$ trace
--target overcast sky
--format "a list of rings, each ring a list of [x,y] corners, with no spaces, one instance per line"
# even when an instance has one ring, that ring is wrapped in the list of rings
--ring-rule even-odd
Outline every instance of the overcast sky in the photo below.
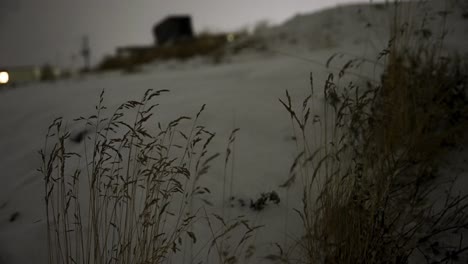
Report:
[[[136,44],[149,44],[153,42],[151,30],[154,24],[170,14],[190,14],[193,19],[195,31],[199,32],[203,30],[220,31],[235,30],[246,26],[251,27],[258,21],[267,20],[273,23],[280,23],[298,13],[306,13],[339,4],[353,2],[350,0],[0,0],[0,66],[31,65],[42,64],[47,62],[67,67],[73,64],[73,56],[79,54],[82,36],[89,35],[93,56],[93,63],[98,62],[104,54],[112,54],[117,46],[122,46]],[[76,59],[75,66],[81,62]]]

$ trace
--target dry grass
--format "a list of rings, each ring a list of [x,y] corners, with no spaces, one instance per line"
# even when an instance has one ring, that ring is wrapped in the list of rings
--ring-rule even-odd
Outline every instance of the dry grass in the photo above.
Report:
[[[456,144],[467,125],[467,67],[458,57],[449,57],[441,53],[440,42],[433,45],[409,46],[411,38],[394,30],[395,38],[381,54],[385,60],[385,70],[380,83],[360,87],[352,83],[338,87],[348,62],[338,76],[329,75],[323,90],[324,101],[322,117],[311,112],[313,99],[317,95],[312,83],[310,95],[296,108],[289,94],[281,102],[290,115],[300,150],[291,169],[291,176],[281,187],[288,188],[297,180],[304,186],[302,206],[297,212],[304,226],[304,234],[290,249],[268,258],[290,263],[407,263],[409,257],[417,252],[429,262],[448,262],[458,258],[468,249],[460,244],[448,244],[442,239],[447,233],[468,229],[468,197],[447,192],[440,208],[429,198],[437,188],[437,161],[451,145]],[[205,208],[194,208],[193,198],[210,191],[198,184],[199,177],[207,173],[210,164],[219,154],[208,155],[208,147],[214,135],[196,122],[203,109],[192,118],[182,117],[150,134],[146,126],[156,105],[152,102],[162,91],[150,92],[140,101],[132,101],[123,105],[109,118],[103,118],[102,96],[95,116],[78,119],[95,133],[85,140],[85,156],[68,152],[67,141],[70,136],[60,118],[51,125],[42,155],[45,184],[50,256],[50,263],[160,263],[169,261],[181,248],[184,237],[196,242],[197,236],[191,231],[194,221],[203,220],[211,234],[211,243],[207,243],[208,255],[213,252],[218,263],[238,263],[247,241],[259,227],[252,227],[244,217],[230,217],[224,205],[221,215],[211,213]],[[187,58],[200,51],[210,53],[217,44],[213,42],[191,51],[179,46],[167,47],[132,61],[118,62],[119,67],[144,63],[156,58]],[[237,130],[233,130],[228,142],[224,164],[222,202],[231,194],[229,163]],[[230,246],[229,237],[241,228],[245,230],[238,242]],[[179,130],[179,122],[194,120],[189,132]],[[133,111],[135,118],[131,124],[122,120],[126,111]],[[451,189],[452,180],[444,185]],[[298,252],[301,258],[292,258]],[[317,142],[323,145],[316,149]],[[248,253],[245,262],[252,256]]]
[[[458,66],[454,66],[457,70],[447,67],[440,76],[435,76],[439,82],[428,82],[437,87],[427,87],[427,81],[409,82],[416,76],[402,66],[399,72],[388,72],[381,86],[371,86],[364,92],[359,92],[357,87],[350,84],[341,95],[333,82],[334,78],[331,74],[324,90],[328,106],[324,106],[325,117],[314,124],[310,121],[310,111],[306,101],[303,105],[308,107],[301,111],[294,111],[290,99],[282,102],[290,114],[297,129],[297,138],[301,138],[300,153],[294,165],[294,173],[292,177],[301,176],[301,182],[304,187],[303,198],[303,208],[298,212],[304,224],[305,236],[297,242],[296,248],[309,259],[303,263],[406,263],[410,255],[424,246],[438,241],[442,232],[446,233],[467,228],[468,220],[465,209],[468,205],[467,197],[447,194],[443,209],[433,209],[435,202],[428,199],[436,188],[434,179],[437,175],[437,160],[447,148],[447,142],[454,144],[460,139],[459,135],[466,127],[467,114],[465,100],[459,94],[450,98],[443,94],[457,92],[456,76],[451,74],[463,72]],[[396,95],[397,91],[386,93],[386,89],[390,89],[388,79],[395,74],[406,80],[398,84],[412,85],[405,88],[412,91],[404,95]],[[435,95],[440,103],[433,103],[433,97],[414,97],[417,90],[426,88],[437,90],[443,89],[444,93]],[[318,136],[324,145],[318,149],[313,149],[311,143]],[[458,252],[455,244],[445,248],[447,254]],[[439,260],[443,258],[424,252],[430,260]],[[282,256],[282,260],[288,260],[290,256]],[[465,75],[463,88],[467,88]],[[436,84],[445,83],[442,89]],[[435,239],[428,243],[428,237]]]
[[[197,123],[205,105],[192,117],[183,116],[163,126],[159,122],[157,128],[152,126],[158,105],[155,101],[167,90],[152,91],[148,90],[140,101],[129,101],[121,105],[109,116],[103,104],[105,92],[101,94],[96,114],[86,118],[81,117],[73,121],[83,126],[82,132],[72,135],[61,118],[56,119],[49,127],[44,148],[41,150],[42,166],[39,171],[43,174],[45,182],[45,197],[48,233],[49,263],[164,263],[172,261],[177,254],[188,255],[190,262],[202,258],[201,254],[206,254],[206,259],[214,259],[219,263],[239,263],[247,243],[259,226],[250,226],[248,219],[243,216],[218,215],[209,210],[210,203],[207,197],[211,190],[199,184],[200,178],[207,174],[212,163],[220,153],[210,154],[209,145],[215,135]],[[192,229],[195,223],[206,226],[211,231],[207,241],[198,238]],[[234,130],[228,142],[225,164],[226,172],[230,162],[236,130]],[[81,154],[69,150],[77,142],[84,148]],[[181,129],[183,122],[192,122],[187,132]],[[196,242],[203,244],[194,252]],[[224,181],[226,190],[227,172]],[[230,237],[240,239],[233,242]]]
[[[183,235],[187,235],[195,241],[197,237],[188,229],[192,222],[196,220],[194,209],[189,207],[189,201],[195,196],[210,191],[196,183],[205,172],[214,156],[207,157],[207,148],[214,135],[196,124],[203,107],[194,119],[191,130],[184,132],[178,129],[179,123],[193,119],[188,117],[182,117],[171,122],[164,128],[160,125],[157,131],[153,133],[147,131],[145,126],[153,116],[152,109],[158,105],[151,102],[164,91],[148,91],[141,101],[130,101],[120,106],[110,118],[105,118],[102,93],[97,110],[97,114],[87,118],[78,118],[75,122],[83,122],[85,129],[95,132],[83,140],[84,155],[68,152],[70,134],[64,126],[62,119],[57,119],[50,127],[45,148],[41,153],[43,164],[41,171],[45,177],[46,204],[48,221],[50,263],[160,263],[166,260],[180,249]],[[133,111],[135,121],[129,124],[122,119]]]
[[[468,228],[468,197],[449,192],[454,179],[442,185],[437,181],[438,159],[452,146],[461,140],[461,134],[466,131],[468,118],[467,97],[468,81],[467,68],[459,58],[442,55],[439,41],[429,45],[410,46],[410,39],[404,31],[398,31],[389,46],[381,55],[386,57],[385,70],[379,85],[369,83],[363,88],[351,83],[344,87],[337,86],[343,75],[330,75],[324,87],[324,96],[326,100],[321,117],[312,118],[310,98],[314,97],[314,88],[299,108],[294,107],[290,96],[286,92],[286,100],[280,100],[290,115],[299,143],[299,154],[293,165],[292,174],[285,187],[300,175],[303,188],[303,207],[297,211],[303,222],[305,233],[288,252],[282,252],[277,259],[290,263],[406,263],[411,255],[421,254],[429,264],[435,261],[445,263],[458,259],[468,249],[461,233]],[[451,244],[442,238],[453,232],[462,237],[460,241]],[[447,193],[437,201],[429,199],[436,191],[447,187]],[[304,260],[293,260],[292,255],[299,251]],[[322,147],[313,149],[315,142],[322,142]],[[442,201],[442,206],[435,206]]]

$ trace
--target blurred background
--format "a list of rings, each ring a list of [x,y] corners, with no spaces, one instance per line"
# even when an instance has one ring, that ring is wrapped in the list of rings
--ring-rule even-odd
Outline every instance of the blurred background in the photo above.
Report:
[[[272,24],[278,24],[298,13],[304,12],[308,13],[312,11],[352,1],[346,0],[292,0],[288,1],[274,0],[238,1],[214,0],[181,1],[159,0],[140,0],[131,2],[122,0],[90,0],[72,1],[50,0],[0,0],[0,67],[27,66],[48,64],[63,68],[75,69],[83,66],[82,53],[84,38],[88,39],[90,50],[90,65],[97,65],[105,55],[112,55],[118,46],[140,45],[153,43],[152,27],[167,16],[177,14],[186,14],[191,16],[195,32],[228,32],[242,30],[252,30],[261,22]]]

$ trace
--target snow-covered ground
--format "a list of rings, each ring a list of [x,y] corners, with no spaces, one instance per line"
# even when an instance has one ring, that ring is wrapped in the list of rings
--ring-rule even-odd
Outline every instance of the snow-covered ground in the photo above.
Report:
[[[289,116],[278,101],[287,88],[295,100],[303,99],[309,91],[311,71],[314,76],[315,89],[320,91],[329,72],[333,72],[345,61],[356,56],[374,60],[388,42],[391,10],[385,8],[366,5],[342,6],[316,13],[296,16],[282,25],[261,32],[261,37],[267,44],[267,50],[259,52],[254,50],[228,56],[222,64],[213,64],[201,57],[185,63],[172,62],[149,65],[140,73],[128,75],[115,72],[49,83],[43,83],[10,89],[0,90],[0,149],[2,153],[0,164],[0,264],[47,263],[46,224],[44,202],[44,185],[42,177],[36,170],[40,165],[37,151],[43,147],[45,134],[48,126],[55,117],[63,116],[66,120],[95,113],[94,108],[101,90],[105,88],[105,105],[111,109],[128,100],[140,98],[147,89],[169,89],[170,93],[163,95],[160,100],[159,121],[167,122],[181,115],[194,115],[204,103],[207,107],[200,122],[217,134],[212,146],[212,152],[224,152],[231,129],[240,128],[235,145],[234,196],[246,199],[256,199],[261,192],[277,191],[283,202],[259,212],[237,206],[231,209],[231,215],[245,214],[256,223],[267,226],[257,233],[255,240],[261,257],[273,250],[272,242],[284,243],[286,237],[300,234],[301,229],[300,220],[291,209],[300,207],[300,185],[290,190],[288,204],[285,203],[286,191],[277,187],[287,178],[290,165],[297,153],[295,145],[291,139],[293,135]],[[449,33],[446,43],[449,51],[465,52],[468,45],[468,20],[462,18],[461,11],[451,2],[447,6],[451,11],[446,23]],[[204,184],[214,192],[211,198],[216,211],[221,206],[222,164],[220,159],[204,179]],[[352,71],[378,81],[380,67],[371,63]],[[330,68],[325,67],[328,58],[336,52],[344,53],[344,57],[333,61]],[[444,10],[446,1],[432,1],[433,10]],[[318,91],[314,104],[318,115],[323,99]],[[263,263],[264,259],[254,259],[251,263]],[[434,30],[437,22],[432,21]],[[196,234],[203,238],[204,234]]]

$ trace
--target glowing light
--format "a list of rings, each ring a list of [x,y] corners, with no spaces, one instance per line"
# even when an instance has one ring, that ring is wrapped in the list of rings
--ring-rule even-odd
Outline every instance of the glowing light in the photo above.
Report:
[[[8,83],[9,79],[9,75],[8,72],[2,71],[4,72],[0,72],[0,84],[4,84]]]
[[[230,42],[234,41],[235,39],[235,35],[233,34],[228,34],[227,37],[227,41]]]

